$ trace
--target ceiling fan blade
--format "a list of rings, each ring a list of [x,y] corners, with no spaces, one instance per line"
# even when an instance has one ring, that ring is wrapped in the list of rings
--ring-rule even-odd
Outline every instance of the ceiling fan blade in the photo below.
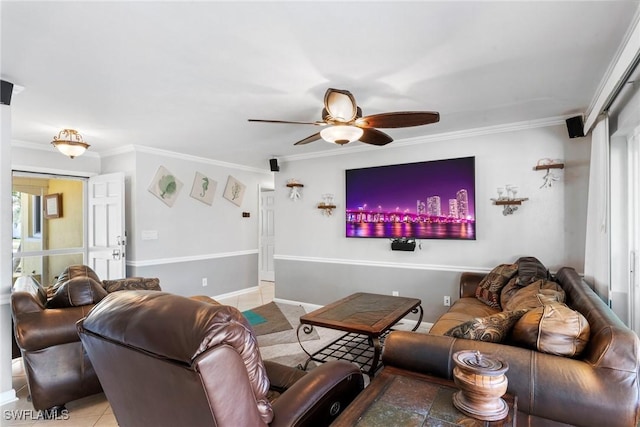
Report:
[[[294,145],[302,145],[307,144],[314,141],[321,139],[321,136],[319,132],[315,134],[301,140],[295,143]]]
[[[382,146],[387,144],[393,141],[391,137],[385,133],[373,128],[363,128],[363,135],[359,139],[359,141],[369,144],[378,146]]]
[[[317,122],[312,122],[292,121],[274,120],[252,119],[248,119],[249,122],[260,122],[267,123],[288,124],[303,124],[310,125],[325,126],[326,124],[325,122],[315,121]]]
[[[324,99],[325,110],[328,112],[328,119],[341,122],[349,122],[356,118],[358,110],[354,96],[348,91],[329,88],[326,92]]]
[[[418,126],[435,123],[439,121],[439,112],[411,112],[395,112],[376,114],[360,118],[356,120],[356,126],[367,128],[397,128]]]

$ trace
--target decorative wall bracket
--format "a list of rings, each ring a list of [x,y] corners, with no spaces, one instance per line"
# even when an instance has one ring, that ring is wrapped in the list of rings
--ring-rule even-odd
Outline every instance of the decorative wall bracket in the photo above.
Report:
[[[505,216],[513,214],[523,202],[529,200],[528,198],[516,198],[512,199],[491,199],[495,205],[503,206],[503,215]]]
[[[317,205],[318,210],[319,209],[322,209],[324,214],[327,216],[331,216],[333,212],[333,208],[334,210],[336,207],[336,205],[333,205],[325,204],[325,202],[322,202]]]
[[[300,183],[295,179],[289,179],[286,185],[290,190],[289,198],[293,201],[295,201],[302,198],[301,190],[304,186],[304,185]]]
[[[333,194],[326,193],[328,194],[323,194],[323,202],[320,202],[317,206],[318,209],[322,209],[323,211],[322,213],[327,216],[331,216],[333,212],[333,209],[337,208],[336,207],[336,206],[333,202],[334,196]]]
[[[559,177],[554,174],[552,170],[559,169],[564,169],[565,164],[558,160],[546,159],[540,159],[534,169],[535,171],[543,170],[547,171],[543,178],[544,181],[540,188],[550,188],[554,182],[559,180]]]

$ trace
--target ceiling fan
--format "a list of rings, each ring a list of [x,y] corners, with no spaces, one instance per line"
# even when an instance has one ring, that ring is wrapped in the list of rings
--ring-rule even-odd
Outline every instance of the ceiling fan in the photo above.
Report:
[[[330,88],[326,92],[324,98],[324,107],[322,111],[322,120],[313,122],[273,120],[249,119],[250,122],[257,122],[291,124],[305,124],[325,127],[321,131],[299,141],[293,145],[301,145],[322,139],[340,145],[359,140],[364,143],[380,146],[386,145],[394,140],[388,135],[375,128],[398,128],[424,125],[439,122],[439,112],[412,111],[381,113],[363,117],[361,108],[357,106],[354,96],[349,91]]]

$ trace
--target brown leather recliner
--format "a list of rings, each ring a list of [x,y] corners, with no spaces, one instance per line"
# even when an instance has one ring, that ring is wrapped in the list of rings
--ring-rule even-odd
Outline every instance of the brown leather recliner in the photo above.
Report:
[[[61,409],[67,402],[103,391],[98,378],[82,346],[77,331],[76,322],[86,316],[90,309],[108,293],[105,285],[91,268],[83,265],[74,265],[65,269],[53,286],[45,289],[32,277],[21,277],[15,282],[11,298],[11,305],[15,338],[21,352],[32,403],[36,410],[48,411]],[[124,284],[120,288],[130,288],[129,283],[132,279],[121,279]],[[155,280],[151,286],[155,289],[160,289]]]
[[[252,327],[235,307],[216,305],[162,292],[134,291],[107,295],[78,325],[79,335],[102,383],[107,398],[121,427],[146,425],[161,426],[189,425],[194,426],[318,426],[329,425],[363,388],[364,378],[356,365],[343,361],[328,362],[307,373],[275,363],[263,363]],[[283,384],[286,389],[273,403],[268,399],[270,383]],[[291,385],[291,378],[302,376]]]

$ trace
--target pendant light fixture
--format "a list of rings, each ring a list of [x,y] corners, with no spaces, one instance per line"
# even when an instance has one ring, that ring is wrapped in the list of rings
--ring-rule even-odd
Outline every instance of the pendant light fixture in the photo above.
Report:
[[[66,155],[72,159],[83,154],[88,149],[90,145],[84,142],[82,137],[76,130],[70,129],[64,129],[56,136],[54,136],[54,140],[50,143],[63,154]]]

